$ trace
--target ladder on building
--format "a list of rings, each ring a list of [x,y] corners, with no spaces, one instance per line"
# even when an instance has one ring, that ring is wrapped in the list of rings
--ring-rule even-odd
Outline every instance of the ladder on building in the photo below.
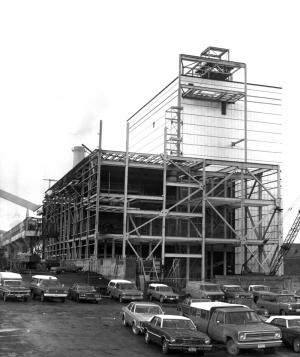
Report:
[[[284,258],[287,254],[296,238],[300,230],[300,209],[288,233],[286,238],[280,247],[277,247],[274,253],[271,261],[270,270],[270,275],[275,275],[278,271],[282,263]]]

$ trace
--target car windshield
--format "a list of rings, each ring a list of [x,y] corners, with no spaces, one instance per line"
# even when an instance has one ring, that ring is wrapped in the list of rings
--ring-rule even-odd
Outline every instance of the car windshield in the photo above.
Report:
[[[296,327],[300,328],[300,319],[292,319],[294,320],[289,320],[288,323],[288,327]]]
[[[5,286],[18,287],[23,285],[21,280],[5,280],[4,284]]]
[[[137,288],[134,284],[128,283],[121,283],[123,284],[119,284],[119,288],[123,290],[136,290]]]
[[[226,322],[229,324],[238,324],[236,325],[244,324],[261,322],[260,318],[259,317],[255,312],[251,311],[238,311],[236,312],[231,312],[226,314]]]
[[[278,299],[279,302],[287,303],[291,303],[296,302],[296,298],[292,295],[282,295],[284,296],[279,296]]]
[[[202,285],[203,290],[211,292],[221,292],[220,286],[218,285]]]
[[[174,329],[185,329],[194,330],[197,328],[191,320],[178,319],[164,319],[163,322],[163,328]]]
[[[83,286],[78,286],[77,289],[79,291],[83,291],[94,292],[95,290],[93,286],[85,286],[81,285]]]
[[[256,291],[270,291],[270,288],[268,286],[260,285],[256,285],[258,286],[253,286],[253,290]]]
[[[167,286],[161,286],[163,287],[159,287],[159,291],[164,292],[173,292],[172,288]]]
[[[225,287],[226,291],[237,292],[244,292],[244,290],[239,286],[233,286],[231,287]]]
[[[44,280],[43,283],[43,285],[51,287],[52,286],[58,287],[61,286],[61,283],[56,280]]]
[[[155,315],[158,314],[162,314],[162,311],[160,307],[158,306],[136,306],[135,311],[135,313],[147,314],[151,314]]]

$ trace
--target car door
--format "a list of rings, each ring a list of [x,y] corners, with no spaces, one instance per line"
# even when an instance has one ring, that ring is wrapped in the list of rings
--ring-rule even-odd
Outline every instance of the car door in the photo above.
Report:
[[[223,341],[224,329],[224,327],[225,315],[223,311],[215,311],[212,316],[211,318],[211,322],[213,323],[210,330],[210,337],[215,340],[218,341]]]
[[[125,307],[125,316],[126,314],[125,318],[127,322],[131,325],[133,321],[134,317],[134,314],[136,305],[134,303],[130,303],[127,307],[126,309]]]
[[[158,328],[160,328],[161,324],[161,319],[157,316],[155,316],[149,323],[148,327],[147,329],[151,339],[152,340],[157,343],[160,343],[160,336],[158,332]]]
[[[291,337],[287,327],[287,322],[285,319],[281,318],[276,318],[272,320],[271,324],[280,328],[282,335],[282,340],[290,344],[292,341],[291,342]]]

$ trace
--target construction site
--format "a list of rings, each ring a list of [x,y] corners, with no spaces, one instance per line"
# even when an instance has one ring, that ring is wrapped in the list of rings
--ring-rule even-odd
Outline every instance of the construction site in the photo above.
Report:
[[[84,268],[109,276],[122,277],[169,278],[189,280],[211,279],[216,275],[226,276],[251,272],[268,274],[280,272],[280,265],[276,266],[278,259],[278,250],[282,242],[281,156],[282,152],[281,88],[247,82],[247,63],[231,61],[229,49],[209,47],[198,56],[181,54],[179,58],[179,71],[174,80],[170,83],[127,120],[126,147],[122,152],[102,148],[102,136],[106,134],[99,122],[99,148],[90,150],[83,146],[74,148],[75,166],[46,191],[43,206],[42,234],[44,243],[43,254],[46,259],[58,258],[66,262],[71,261]]]

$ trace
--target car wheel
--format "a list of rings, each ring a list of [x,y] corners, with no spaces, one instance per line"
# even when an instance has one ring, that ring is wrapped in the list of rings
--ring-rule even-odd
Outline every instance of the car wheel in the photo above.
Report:
[[[235,356],[237,356],[239,353],[239,349],[236,343],[231,339],[230,338],[227,342],[226,347],[228,354]]]
[[[41,302],[45,302],[45,298],[44,293],[42,293],[40,298]]]
[[[168,354],[169,350],[169,343],[164,339],[162,342],[162,350],[163,354]]]
[[[7,300],[7,294],[5,293],[3,293],[3,301],[6,302]]]
[[[124,327],[128,327],[128,322],[127,324],[126,319],[124,315],[122,315],[122,323]]]
[[[33,291],[32,290],[30,294],[32,299],[34,300],[35,299],[35,295]]]
[[[159,300],[161,304],[162,302],[163,304],[164,300],[163,295],[162,297],[161,295]]]
[[[149,344],[151,341],[150,336],[148,331],[146,331],[145,334],[144,340],[146,344]]]
[[[61,298],[61,302],[64,303],[65,303],[65,298]]]
[[[79,297],[80,296],[76,295],[76,302],[79,303],[80,302]]]
[[[280,310],[280,315],[286,315],[286,312],[284,310]]]
[[[23,300],[25,302],[29,301],[28,300],[28,297],[24,297]]]
[[[132,331],[135,335],[139,335],[140,331],[136,325],[135,321],[134,323],[133,321],[132,327]]]
[[[149,297],[150,302],[151,301],[153,301],[153,296],[151,294]]]
[[[293,341],[293,351],[296,352],[300,352],[300,340],[299,338],[295,338]]]
[[[123,301],[123,299],[121,295],[119,297],[119,302],[122,303]]]

